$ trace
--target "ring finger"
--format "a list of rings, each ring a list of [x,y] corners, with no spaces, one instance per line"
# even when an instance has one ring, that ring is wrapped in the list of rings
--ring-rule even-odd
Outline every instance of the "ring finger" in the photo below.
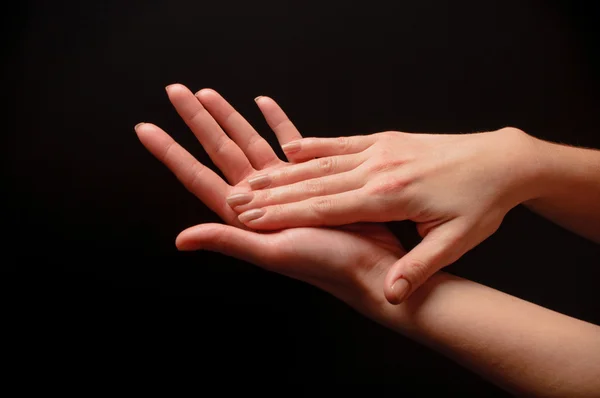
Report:
[[[311,160],[303,163],[294,164],[287,167],[274,170],[268,173],[257,175],[248,180],[250,187],[255,190],[267,188],[273,188],[328,175],[333,175],[355,169],[365,161],[366,157],[359,154],[334,156]]]
[[[336,194],[353,190],[360,188],[364,185],[363,179],[354,171],[350,171],[334,175],[311,179],[300,182],[271,189],[262,190],[237,194],[227,198],[227,202],[236,212],[240,213],[255,208],[259,208],[271,205],[296,202],[315,197]]]

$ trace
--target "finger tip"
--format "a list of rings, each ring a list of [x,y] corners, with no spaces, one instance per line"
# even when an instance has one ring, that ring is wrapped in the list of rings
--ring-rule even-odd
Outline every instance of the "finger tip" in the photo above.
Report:
[[[261,219],[266,213],[265,209],[259,208],[254,208],[241,213],[237,217],[240,222],[246,226],[250,228],[257,229],[261,229],[259,228],[263,224]]]
[[[137,135],[139,139],[143,139],[143,137],[151,133],[152,129],[155,126],[151,123],[145,122],[140,122],[134,126],[134,130]]]
[[[190,231],[193,227],[187,229],[183,231],[177,236],[175,240],[175,244],[176,248],[180,251],[192,251],[200,249],[194,242],[191,238],[191,231]]]
[[[147,123],[144,122],[140,122],[138,123],[134,126],[134,130],[137,134],[138,133],[138,129],[145,124]]]
[[[274,101],[271,97],[262,95],[258,95],[254,100],[256,104],[260,107],[269,106],[267,105],[272,104],[275,102]]]
[[[203,88],[201,89],[195,93],[195,96],[199,99],[207,99],[215,96],[219,94],[214,89],[210,88]]]
[[[389,303],[393,305],[397,305],[400,304],[397,300],[397,299],[392,290],[390,289],[392,288],[388,288],[384,289],[384,295],[386,299],[388,302]]]
[[[186,251],[185,236],[184,237],[185,231],[183,231],[177,236],[175,240],[175,244],[176,248],[180,251]]]
[[[393,300],[396,304],[400,304],[407,298],[410,293],[411,289],[411,285],[409,281],[401,275],[393,284],[391,288],[392,292]]]
[[[172,83],[165,86],[166,93],[170,95],[179,92],[187,90],[187,87],[180,83]]]
[[[401,276],[396,280],[385,287],[387,288],[383,291],[386,298],[390,304],[396,305],[400,304],[406,300],[410,294],[411,290],[411,285],[409,281]]]

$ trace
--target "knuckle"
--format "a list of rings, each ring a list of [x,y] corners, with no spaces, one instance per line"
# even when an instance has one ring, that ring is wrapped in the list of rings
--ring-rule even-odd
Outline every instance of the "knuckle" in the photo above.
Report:
[[[270,203],[273,200],[274,196],[273,192],[271,189],[267,189],[258,192],[254,195],[256,195],[253,201],[252,200],[253,204],[262,204],[262,205]]]
[[[214,149],[214,153],[217,155],[227,152],[228,148],[230,148],[232,141],[228,138],[223,137],[216,143]]]
[[[201,106],[189,113],[185,119],[189,124],[194,124],[199,123],[199,122],[202,118],[206,117],[207,113],[206,109]]]
[[[279,204],[275,205],[270,205],[266,210],[271,216],[274,219],[278,219],[282,217],[284,213],[284,209],[283,205]]]
[[[524,131],[518,128],[510,126],[507,126],[502,128],[498,131],[508,132],[507,133],[521,134],[525,134]]]
[[[329,199],[324,198],[320,198],[315,200],[310,203],[310,208],[312,212],[318,214],[316,215],[327,213],[332,207],[332,201]]]
[[[272,172],[271,175],[272,181],[271,186],[282,184],[283,184],[287,182],[291,179],[293,175],[289,167],[285,167]]]
[[[396,158],[391,157],[386,155],[382,155],[378,161],[373,162],[368,165],[368,169],[370,172],[377,173],[386,172],[384,171],[392,170],[401,166],[405,163],[402,159]]]
[[[404,189],[408,185],[405,179],[394,177],[373,182],[368,189],[370,194],[377,195],[386,195],[398,193]]]
[[[334,172],[336,167],[336,163],[335,158],[331,157],[326,157],[324,158],[318,159],[317,165],[319,170],[325,174],[329,174]]]
[[[285,118],[286,119],[282,120],[276,124],[271,127],[273,131],[278,131],[276,130],[280,129],[284,128],[287,124],[291,124],[291,122],[289,119]]]
[[[257,134],[253,135],[252,135],[248,140],[244,149],[245,152],[250,151],[252,147],[257,145],[258,144],[262,141],[262,137],[261,137]]]
[[[173,141],[166,147],[160,159],[164,164],[170,158],[173,151],[174,149],[175,151],[176,145],[177,145],[175,141]]]
[[[205,166],[198,162],[196,162],[191,166],[189,174],[190,176],[188,184],[190,190],[194,190],[197,185],[201,185],[202,175],[205,169]]]
[[[303,183],[303,190],[310,193],[315,195],[319,195],[323,193],[324,191],[324,186],[321,181],[314,179],[316,180],[309,180]]]
[[[376,134],[381,138],[386,139],[390,139],[394,137],[396,135],[395,132],[389,131],[384,131]]]
[[[411,282],[417,282],[424,281],[428,276],[430,272],[430,268],[428,264],[420,260],[414,259],[410,259],[406,264],[406,269],[405,267],[407,277],[411,278]]]
[[[350,145],[350,138],[348,137],[337,137],[337,144],[339,148],[341,151],[345,151],[349,149]]]

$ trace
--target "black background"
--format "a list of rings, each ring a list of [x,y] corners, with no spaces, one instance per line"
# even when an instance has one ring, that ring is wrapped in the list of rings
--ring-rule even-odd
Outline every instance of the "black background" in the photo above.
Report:
[[[194,90],[210,86],[223,94],[273,145],[275,141],[252,99],[267,94],[278,101],[305,136],[340,136],[391,130],[444,133],[471,132],[515,126],[544,139],[599,148],[599,41],[593,30],[599,7],[580,2],[504,1],[401,1],[379,4],[370,1],[358,8],[349,2],[222,1],[185,1],[21,2],[3,16],[5,45],[4,86],[7,97],[4,147],[5,271],[1,277],[3,329],[7,331],[5,359],[16,373],[24,370],[59,371],[54,383],[93,376],[101,384],[142,372],[141,384],[150,384],[176,373],[177,384],[193,382],[198,387],[223,379],[230,384],[285,381],[299,383],[328,381],[394,383],[393,392],[426,394],[441,388],[451,394],[479,393],[502,397],[504,393],[443,357],[371,322],[316,288],[266,272],[242,262],[209,252],[177,253],[173,240],[187,226],[217,219],[140,145],[132,127],[142,120],[160,125],[206,164],[211,164],[168,101],[163,86],[179,81]],[[498,233],[449,268],[451,272],[570,315],[600,324],[598,293],[600,248],[519,207],[510,212]],[[399,223],[393,226],[410,247],[415,235],[410,224]]]

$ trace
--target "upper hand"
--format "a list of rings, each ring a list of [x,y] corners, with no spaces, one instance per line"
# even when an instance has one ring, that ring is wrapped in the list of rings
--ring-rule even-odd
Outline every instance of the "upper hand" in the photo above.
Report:
[[[311,160],[286,168],[267,173],[250,181],[255,191],[245,195],[246,202],[233,204],[233,209],[240,213],[239,220],[254,229],[274,229],[312,225],[338,225],[363,221],[413,220],[417,223],[418,232],[425,239],[389,271],[384,290],[390,302],[400,302],[439,269],[451,263],[496,231],[506,213],[520,202],[532,198],[529,184],[535,171],[528,152],[530,137],[517,129],[507,128],[487,133],[456,135],[437,135],[388,132],[364,136],[332,138],[306,138],[282,146],[288,158],[297,161]]]
[[[260,233],[247,230],[237,219],[237,215],[226,202],[226,197],[251,191],[247,180],[257,175],[284,170],[292,165],[279,159],[268,144],[232,106],[213,90],[202,90],[195,95],[182,85],[172,85],[167,89],[170,100],[196,136],[213,161],[228,179],[228,183],[198,161],[161,129],[149,122],[136,126],[136,132],[143,145],[169,168],[189,190],[231,226],[220,224],[201,224],[183,231],[177,238],[176,245],[181,250],[212,250],[246,260],[270,270],[308,282],[328,291],[371,317],[376,317],[385,301],[381,287],[386,269],[405,253],[398,241],[384,226],[375,224],[346,226],[341,229],[309,228],[298,228],[269,233]],[[268,97],[259,97],[257,104],[282,145],[302,137],[275,101]]]

